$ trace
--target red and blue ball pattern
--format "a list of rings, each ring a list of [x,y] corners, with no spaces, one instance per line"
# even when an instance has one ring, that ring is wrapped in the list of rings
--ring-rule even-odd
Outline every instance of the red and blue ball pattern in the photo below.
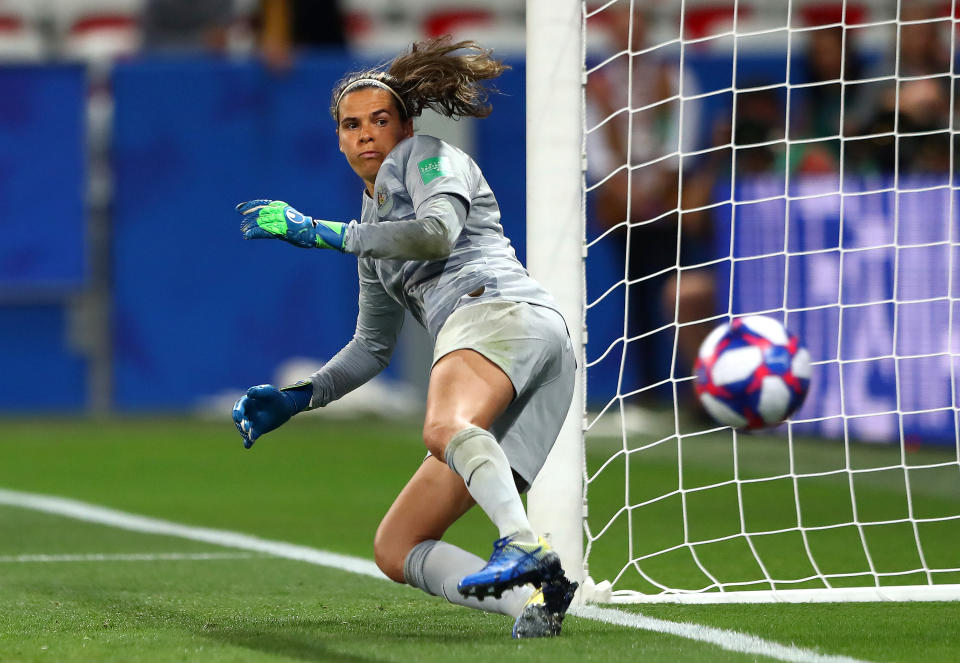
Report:
[[[738,318],[713,330],[701,345],[695,365],[695,391],[705,409],[719,423],[737,428],[756,429],[774,426],[784,421],[800,407],[808,391],[811,372],[809,353],[801,346],[797,336],[789,333],[779,321],[769,317],[756,315]]]

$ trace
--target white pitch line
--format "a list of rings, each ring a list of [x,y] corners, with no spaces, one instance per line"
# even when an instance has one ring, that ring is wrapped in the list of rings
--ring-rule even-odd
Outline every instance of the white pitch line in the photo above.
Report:
[[[669,621],[592,605],[586,605],[571,609],[570,614],[580,617],[627,627],[667,634],[716,645],[726,650],[745,654],[762,656],[793,663],[867,663],[859,659],[838,655],[822,654],[816,651],[766,640],[753,635],[698,624]]]
[[[290,543],[268,540],[236,532],[185,525],[169,521],[124,512],[75,500],[53,496],[0,489],[0,503],[25,508],[132,531],[177,537],[227,547],[264,553],[280,557],[344,570],[383,579],[384,575],[372,561],[320,550]]]
[[[229,560],[263,558],[267,556],[249,553],[209,552],[207,553],[129,553],[112,554],[100,553],[78,554],[27,554],[4,556],[0,556],[0,563],[48,563],[122,561],[183,561]]]
[[[116,510],[67,498],[0,489],[0,504],[24,508],[132,531],[177,537],[228,547],[258,552],[382,579],[387,578],[372,561],[284,542],[268,540],[236,532],[192,526]],[[716,645],[730,651],[752,655],[760,655],[789,663],[868,663],[851,657],[822,654],[816,651],[766,640],[752,635],[690,623],[661,620],[619,610],[594,606],[582,606],[570,611],[575,616],[621,626],[667,634]]]

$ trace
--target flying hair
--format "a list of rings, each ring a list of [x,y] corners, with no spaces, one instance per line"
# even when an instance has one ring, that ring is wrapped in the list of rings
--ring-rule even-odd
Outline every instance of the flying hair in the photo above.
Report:
[[[339,121],[339,104],[345,94],[359,89],[375,87],[387,88],[397,100],[402,120],[421,115],[424,109],[429,108],[446,117],[486,117],[493,111],[487,97],[496,90],[481,83],[500,75],[510,67],[492,57],[492,50],[483,48],[473,41],[453,42],[450,35],[414,43],[409,51],[378,67],[349,74],[339,81],[332,93],[330,112],[335,121]]]

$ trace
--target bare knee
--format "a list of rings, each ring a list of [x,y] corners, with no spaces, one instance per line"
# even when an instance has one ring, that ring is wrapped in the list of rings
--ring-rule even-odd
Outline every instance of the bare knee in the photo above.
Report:
[[[376,564],[385,575],[395,581],[402,583],[406,581],[404,569],[409,553],[419,544],[425,541],[441,539],[445,530],[473,505],[473,501],[462,479],[454,473],[438,458],[429,458],[424,461],[393,503],[379,524],[374,540],[374,553]]]
[[[406,557],[413,545],[405,544],[389,534],[381,522],[374,539],[374,556],[376,565],[390,579],[398,583],[405,583],[404,568]]]
[[[455,434],[469,425],[467,422],[454,422],[447,420],[439,420],[428,417],[424,423],[423,432],[423,439],[426,447],[429,452],[440,461],[445,461],[444,455],[446,447],[450,440]]]

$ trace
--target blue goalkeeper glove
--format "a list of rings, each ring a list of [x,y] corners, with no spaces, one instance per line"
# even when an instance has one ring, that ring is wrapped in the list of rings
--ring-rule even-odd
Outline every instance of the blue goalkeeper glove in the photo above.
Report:
[[[272,385],[260,385],[252,387],[238,400],[233,409],[232,414],[235,425],[243,438],[245,448],[249,449],[260,436],[277,428],[297,413],[305,409],[309,404],[312,394],[312,385],[308,383],[299,383],[290,387],[279,389]]]
[[[239,204],[236,208],[243,218],[241,228],[244,239],[257,239],[278,238],[303,248],[324,248],[342,251],[346,227],[344,223],[319,220],[302,214],[283,201],[275,201],[264,199],[256,199]]]

